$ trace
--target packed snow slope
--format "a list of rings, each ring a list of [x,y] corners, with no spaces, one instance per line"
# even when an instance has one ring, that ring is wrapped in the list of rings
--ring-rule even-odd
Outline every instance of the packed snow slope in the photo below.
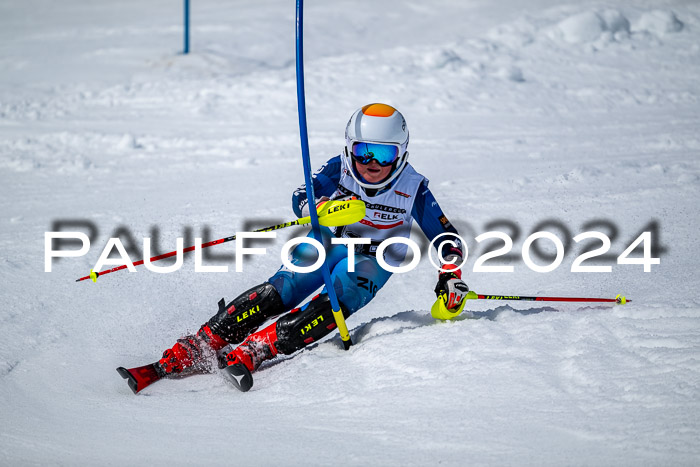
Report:
[[[395,275],[374,301],[347,321],[357,345],[345,353],[336,335],[294,356],[262,367],[249,394],[237,393],[217,374],[163,381],[134,396],[114,369],[152,362],[181,335],[195,330],[217,310],[216,303],[266,279],[278,268],[282,243],[305,230],[282,230],[265,255],[246,260],[243,273],[236,273],[232,243],[211,249],[230,273],[195,273],[192,256],[173,274],[117,272],[93,282],[73,282],[93,267],[111,235],[135,242],[139,260],[144,236],[159,240],[160,252],[174,249],[176,237],[208,236],[213,239],[291,219],[290,196],[302,179],[296,109],[294,57],[294,2],[201,0],[192,5],[192,54],[182,55],[181,3],[163,0],[107,2],[2,0],[0,10],[0,465],[329,465],[697,465],[700,454],[700,306],[698,298],[700,150],[700,4],[687,1],[577,2],[533,1],[308,1],[306,7],[306,81],[312,164],[316,167],[341,151],[346,120],[356,108],[374,101],[396,105],[406,116],[411,133],[410,162],[430,179],[432,191],[471,248],[463,277],[478,294],[629,297],[626,306],[475,301],[453,322],[436,322],[430,315],[436,273],[425,257],[411,273]],[[567,247],[562,263],[550,273],[533,272],[520,257],[525,238],[537,229],[554,233]],[[54,259],[51,273],[44,272],[44,233],[55,229],[88,231],[95,230],[89,252],[81,258]],[[488,260],[485,265],[513,265],[513,273],[473,272],[478,257],[503,243],[474,241],[477,234],[500,229],[514,238],[508,261]],[[570,271],[581,251],[601,246],[600,240],[573,241],[574,235],[599,230],[612,239],[608,257],[588,259],[584,266],[611,266],[611,273]],[[643,230],[651,231],[657,265],[616,264],[615,260]],[[552,243],[544,239],[534,245],[552,255]],[[552,261],[532,255],[538,265]]]

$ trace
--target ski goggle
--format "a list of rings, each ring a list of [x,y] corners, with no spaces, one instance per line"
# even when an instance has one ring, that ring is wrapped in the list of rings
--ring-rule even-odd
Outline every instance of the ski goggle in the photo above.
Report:
[[[354,142],[352,145],[352,156],[355,161],[363,165],[367,165],[374,159],[380,166],[385,167],[393,164],[398,159],[399,151],[399,147],[395,145],[364,142]]]

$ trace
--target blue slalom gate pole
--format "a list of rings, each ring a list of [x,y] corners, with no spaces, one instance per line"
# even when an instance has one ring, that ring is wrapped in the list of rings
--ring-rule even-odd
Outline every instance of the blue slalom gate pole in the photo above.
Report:
[[[189,22],[190,0],[184,0],[184,45],[183,54],[189,54],[189,26],[190,20]]]
[[[323,243],[319,221],[315,205],[315,200],[310,160],[306,114],[303,61],[303,0],[297,0],[296,5],[296,66],[297,88],[299,122],[302,156],[306,187],[306,191],[311,220],[313,236],[318,242]],[[321,267],[322,273],[332,308],[334,318],[341,336],[345,350],[348,350],[352,343],[331,279],[328,264],[324,261]]]

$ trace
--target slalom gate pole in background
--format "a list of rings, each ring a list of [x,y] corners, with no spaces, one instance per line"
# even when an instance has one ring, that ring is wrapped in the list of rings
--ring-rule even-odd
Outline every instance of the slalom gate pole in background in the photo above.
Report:
[[[321,224],[327,226],[337,226],[348,225],[357,222],[365,216],[365,206],[363,202],[359,200],[349,200],[345,201],[335,200],[324,204],[316,214],[317,221]],[[293,221],[259,229],[253,232],[264,232],[273,231],[293,226],[309,224],[311,221],[310,215]],[[96,282],[97,277],[113,272],[126,269],[128,265],[121,265],[114,268],[100,272],[95,272],[91,271],[90,275],[79,278],[76,282],[91,279]],[[201,249],[236,240],[236,235],[235,235],[201,244]],[[150,263],[177,255],[177,250],[171,252],[155,256],[150,258]],[[183,249],[183,254],[195,250],[195,246],[191,246]],[[144,260],[140,260],[133,263],[134,267],[144,264]]]
[[[310,208],[315,205],[315,200],[310,160],[306,115],[303,60],[303,0],[297,0],[296,5],[296,68],[299,123],[302,155],[307,197],[310,213],[313,236],[318,242],[323,243],[318,217],[315,209]],[[345,350],[348,350],[352,343],[331,279],[328,264],[324,261],[321,268],[328,295],[331,303],[334,318],[342,339]]]
[[[189,25],[190,21],[189,17],[190,7],[190,0],[184,0],[184,43],[183,54],[189,54]]]

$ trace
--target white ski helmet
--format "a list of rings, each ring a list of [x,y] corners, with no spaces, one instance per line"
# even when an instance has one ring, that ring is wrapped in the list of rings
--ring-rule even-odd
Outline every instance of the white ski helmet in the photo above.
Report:
[[[345,134],[346,142],[344,158],[347,167],[351,175],[360,186],[371,189],[379,189],[385,187],[400,175],[407,162],[408,156],[407,147],[409,139],[409,134],[404,116],[392,106],[380,103],[373,103],[365,106],[354,112],[347,125]],[[373,158],[382,166],[392,165],[393,169],[387,178],[377,183],[370,183],[360,176],[355,167],[355,161],[363,158],[369,163]],[[358,153],[363,149],[363,154]]]

